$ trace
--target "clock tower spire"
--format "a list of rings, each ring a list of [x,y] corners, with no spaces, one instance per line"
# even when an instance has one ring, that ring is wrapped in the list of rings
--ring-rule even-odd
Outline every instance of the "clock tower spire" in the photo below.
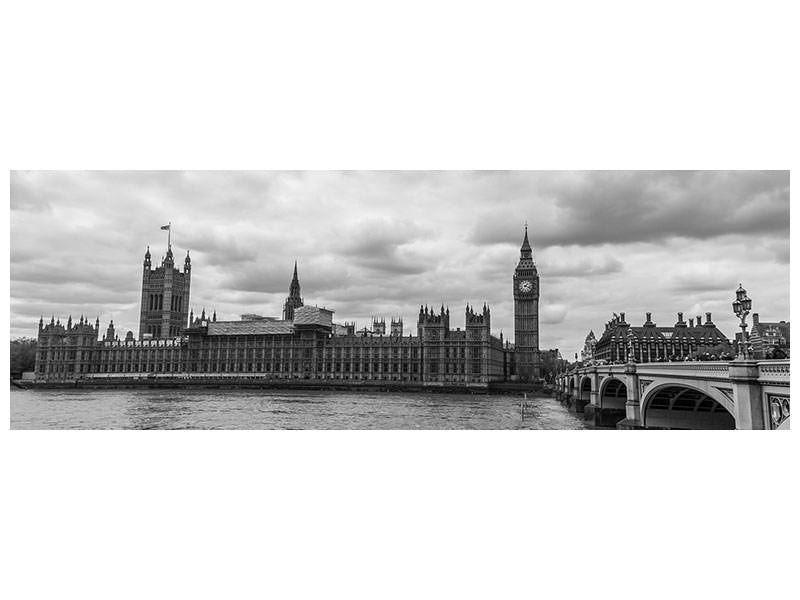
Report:
[[[520,258],[513,277],[515,345],[516,372],[521,381],[529,381],[540,376],[539,335],[539,276],[533,257],[526,224],[524,238],[520,252]]]

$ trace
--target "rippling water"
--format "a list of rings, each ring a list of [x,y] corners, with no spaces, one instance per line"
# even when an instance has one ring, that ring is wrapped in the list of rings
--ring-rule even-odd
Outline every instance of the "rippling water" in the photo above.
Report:
[[[520,396],[510,395],[426,394],[419,393],[256,390],[121,390],[105,391],[67,390],[12,390],[10,396],[11,429],[582,429],[587,427],[581,416],[569,412],[551,396],[528,396],[523,421]]]

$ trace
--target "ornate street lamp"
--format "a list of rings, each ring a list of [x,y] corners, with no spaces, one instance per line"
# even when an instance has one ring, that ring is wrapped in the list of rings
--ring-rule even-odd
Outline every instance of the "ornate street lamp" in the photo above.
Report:
[[[741,319],[740,326],[742,330],[739,352],[739,359],[746,360],[749,356],[749,352],[747,347],[746,332],[747,325],[746,319],[752,307],[752,300],[747,297],[747,293],[740,282],[739,288],[736,291],[736,298],[732,304],[734,314]]]

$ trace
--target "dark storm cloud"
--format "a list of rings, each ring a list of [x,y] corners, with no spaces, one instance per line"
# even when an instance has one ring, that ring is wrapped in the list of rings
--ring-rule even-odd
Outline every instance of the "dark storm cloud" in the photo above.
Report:
[[[327,246],[329,250],[340,254],[351,264],[375,271],[391,274],[416,274],[423,273],[431,267],[431,261],[413,249],[412,245],[426,233],[426,229],[408,220],[394,219],[369,219],[359,221],[336,232]]]
[[[552,213],[530,223],[538,246],[571,244],[594,245],[609,243],[650,242],[675,237],[706,239],[732,234],[775,234],[788,232],[789,182],[788,172],[612,172],[583,172],[571,178],[561,177],[544,181],[531,200],[531,206],[544,203],[551,205]],[[472,239],[477,244],[508,243],[512,225],[499,213],[484,213],[474,227]]]
[[[335,309],[337,321],[356,320],[362,327],[371,316],[404,316],[407,331],[413,327],[420,304],[450,306],[452,326],[462,327],[464,304],[491,304],[493,329],[513,338],[512,277],[526,220],[542,278],[541,335],[543,347],[577,348],[590,328],[598,330],[614,310],[631,314],[726,311],[732,290],[741,278],[757,300],[761,313],[777,320],[788,316],[788,173],[763,172],[444,172],[426,171],[352,172],[14,172],[11,176],[11,336],[34,335],[39,314],[100,316],[103,329],[112,317],[119,330],[137,329],[143,253],[149,243],[155,265],[166,252],[167,233],[158,228],[171,220],[176,263],[182,267],[187,248],[192,254],[191,308],[217,311],[219,318],[237,319],[245,312],[279,316],[296,259],[305,302]],[[722,328],[736,329],[732,317],[721,317]]]

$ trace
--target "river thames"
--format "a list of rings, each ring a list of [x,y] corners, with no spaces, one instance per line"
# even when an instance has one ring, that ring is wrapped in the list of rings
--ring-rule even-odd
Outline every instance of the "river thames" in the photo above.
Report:
[[[404,429],[472,429],[487,430],[510,429],[589,429],[580,415],[574,415],[551,396],[529,396],[524,403],[524,417],[521,397],[516,395],[429,394],[416,393],[285,390],[108,390],[98,391],[73,390],[12,390],[10,394],[11,429],[376,429],[381,430]]]

